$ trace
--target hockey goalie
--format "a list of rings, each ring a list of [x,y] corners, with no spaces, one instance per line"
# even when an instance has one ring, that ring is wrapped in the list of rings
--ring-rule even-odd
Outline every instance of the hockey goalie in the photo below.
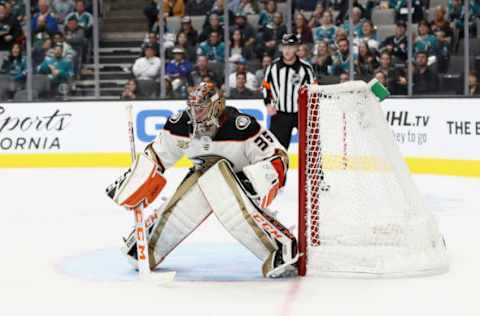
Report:
[[[174,194],[147,222],[147,236],[150,265],[152,269],[158,266],[173,249],[213,213],[231,235],[262,261],[262,274],[266,277],[282,277],[296,274],[297,244],[295,237],[268,213],[267,208],[274,199],[278,191],[285,183],[288,166],[288,156],[284,148],[270,132],[259,125],[255,118],[241,113],[233,107],[226,107],[222,93],[211,84],[202,83],[189,94],[186,109],[170,117],[156,139],[146,147],[126,174],[107,189],[107,194],[118,204],[132,209],[142,203],[144,207],[152,203],[168,181],[163,176],[164,171],[172,166],[184,155],[193,162],[193,166]],[[132,264],[136,265],[136,239],[132,233],[126,241],[125,252]]]

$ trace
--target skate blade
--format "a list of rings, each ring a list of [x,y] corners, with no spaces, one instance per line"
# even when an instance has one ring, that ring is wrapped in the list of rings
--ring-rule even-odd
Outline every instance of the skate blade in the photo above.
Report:
[[[299,253],[294,258],[277,267],[266,274],[267,278],[275,278],[294,277],[298,275],[297,267],[291,265],[295,264],[298,261],[299,257]]]

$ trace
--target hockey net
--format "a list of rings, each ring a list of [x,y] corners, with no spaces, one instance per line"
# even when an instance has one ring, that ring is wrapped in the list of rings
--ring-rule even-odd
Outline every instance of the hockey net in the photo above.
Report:
[[[448,261],[444,241],[432,213],[426,208],[395,143],[377,97],[372,93],[371,85],[359,80],[342,84],[324,86],[314,85],[302,87],[299,100],[299,210],[299,251],[304,254],[300,257],[299,275],[329,275],[387,277],[397,277],[441,273],[448,270]]]

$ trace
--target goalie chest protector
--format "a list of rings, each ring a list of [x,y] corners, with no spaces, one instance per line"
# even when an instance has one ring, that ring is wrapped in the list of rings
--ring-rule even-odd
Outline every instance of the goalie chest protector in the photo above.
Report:
[[[176,114],[169,118],[164,128],[170,136],[175,138],[176,150],[180,150],[190,159],[195,162],[195,159],[204,156],[221,156],[233,163],[235,171],[239,171],[244,167],[253,163],[271,156],[275,151],[274,141],[268,145],[272,148],[265,148],[265,142],[262,142],[261,147],[254,139],[263,133],[260,133],[262,128],[254,117],[241,113],[236,109],[232,107],[226,107],[220,119],[220,126],[216,134],[213,139],[206,137],[192,139],[190,135],[193,131],[193,127],[191,123],[188,114],[184,111]]]

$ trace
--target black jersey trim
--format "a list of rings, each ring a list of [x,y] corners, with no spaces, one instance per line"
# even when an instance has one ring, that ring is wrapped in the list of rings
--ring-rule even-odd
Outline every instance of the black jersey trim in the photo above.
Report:
[[[221,125],[217,133],[213,139],[215,141],[243,141],[248,139],[257,134],[261,130],[261,126],[254,117],[246,114],[240,113],[236,108],[230,107],[226,107],[222,116],[223,120]],[[237,119],[242,116],[246,117],[249,121],[249,125],[240,129],[237,126]]]
[[[168,118],[166,123],[164,127],[164,129],[171,133],[173,135],[184,137],[189,137],[190,135],[191,128],[191,124],[189,124],[190,119],[186,111],[183,111],[180,118],[175,117],[174,119]],[[173,114],[176,115],[180,115],[178,114]]]

